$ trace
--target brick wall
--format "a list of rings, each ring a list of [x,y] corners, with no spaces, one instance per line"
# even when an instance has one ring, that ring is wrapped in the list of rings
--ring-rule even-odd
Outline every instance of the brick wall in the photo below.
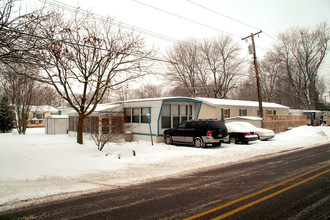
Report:
[[[264,128],[270,129],[277,133],[285,131],[290,127],[297,127],[308,124],[307,123],[307,116],[305,115],[265,115],[264,118]]]

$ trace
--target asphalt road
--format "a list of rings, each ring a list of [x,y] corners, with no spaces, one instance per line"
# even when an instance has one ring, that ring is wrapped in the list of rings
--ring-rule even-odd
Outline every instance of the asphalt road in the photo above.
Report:
[[[281,153],[281,154],[264,158],[257,158],[252,161],[224,166],[190,174],[144,184],[86,195],[26,208],[8,211],[0,214],[1,219],[27,218],[32,219],[138,219],[242,219],[330,219],[330,207],[329,203],[330,193],[329,181],[330,171],[330,144],[321,146]]]

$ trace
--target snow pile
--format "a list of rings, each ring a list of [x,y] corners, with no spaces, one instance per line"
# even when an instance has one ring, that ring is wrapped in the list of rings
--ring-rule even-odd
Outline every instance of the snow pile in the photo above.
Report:
[[[0,211],[23,203],[22,200],[30,200],[52,195],[62,196],[73,192],[80,193],[85,190],[97,190],[132,184],[165,177],[171,175],[176,175],[193,171],[197,169],[249,159],[256,157],[304,147],[309,147],[330,142],[330,127],[315,127],[303,126],[276,135],[271,141],[256,141],[246,145],[222,144],[222,147],[199,149],[186,146],[171,146],[156,142],[153,147],[150,142],[143,141],[126,143],[110,143],[106,145],[103,151],[99,152],[93,141],[86,139],[84,145],[77,144],[75,138],[67,135],[50,135],[44,134],[44,128],[28,129],[26,135],[18,135],[14,132],[9,134],[0,134]]]

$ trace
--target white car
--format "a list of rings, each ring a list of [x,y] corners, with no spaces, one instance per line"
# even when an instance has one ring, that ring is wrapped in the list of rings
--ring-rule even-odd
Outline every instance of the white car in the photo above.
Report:
[[[246,129],[253,130],[258,135],[258,139],[264,141],[264,140],[268,140],[274,137],[275,135],[274,131],[270,130],[271,129],[258,128],[251,124],[247,122],[234,122],[237,123],[243,127],[248,128]]]

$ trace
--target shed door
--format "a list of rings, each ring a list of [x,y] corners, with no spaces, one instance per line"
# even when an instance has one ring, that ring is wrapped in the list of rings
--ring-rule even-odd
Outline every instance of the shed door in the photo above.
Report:
[[[48,118],[47,121],[47,134],[53,134],[54,132],[52,128],[53,120],[50,118]]]

